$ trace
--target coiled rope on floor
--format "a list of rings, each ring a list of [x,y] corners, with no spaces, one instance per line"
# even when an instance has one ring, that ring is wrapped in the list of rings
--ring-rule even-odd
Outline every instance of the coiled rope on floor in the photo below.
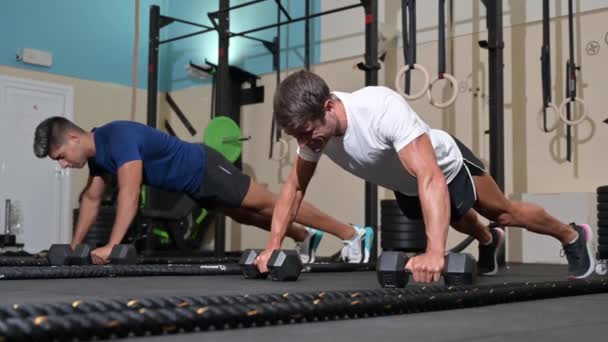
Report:
[[[0,280],[47,279],[88,278],[117,277],[171,276],[193,276],[216,275],[239,275],[243,273],[237,263],[219,263],[217,264],[203,264],[155,265],[151,264],[137,265],[95,265],[73,266],[32,266],[24,267],[6,266],[0,267]],[[367,271],[375,270],[374,264],[323,263],[306,264],[301,272],[321,273],[326,272],[344,272]]]
[[[82,312],[63,315],[49,315],[6,318],[0,321],[0,341],[50,340],[83,340],[202,331],[210,329],[227,329],[284,324],[370,317],[465,308],[514,302],[570,296],[595,294],[608,292],[608,281],[604,279],[510,284],[487,286],[442,288],[438,287],[366,290],[355,296],[347,291],[328,291],[316,294],[258,295],[253,297],[263,301],[235,301],[228,304],[201,304],[172,307],[160,307],[163,302],[149,303],[150,307],[125,308],[119,304],[111,311],[100,311]]]

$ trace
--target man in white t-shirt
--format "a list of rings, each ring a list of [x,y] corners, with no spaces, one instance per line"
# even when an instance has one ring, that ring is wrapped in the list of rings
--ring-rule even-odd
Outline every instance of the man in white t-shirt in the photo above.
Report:
[[[271,251],[280,248],[288,224],[294,219],[319,159],[324,154],[345,170],[367,181],[393,190],[402,211],[409,218],[424,218],[428,246],[424,253],[409,259],[406,268],[412,272],[414,280],[422,282],[437,281],[443,271],[447,233],[450,226],[477,239],[479,243],[478,269],[481,274],[493,274],[497,272],[496,254],[504,239],[504,231],[499,227],[488,228],[478,220],[477,213],[503,226],[522,227],[536,233],[553,236],[561,242],[569,264],[568,272],[569,278],[585,278],[593,272],[594,261],[588,245],[592,235],[588,225],[566,224],[549,215],[544,209],[534,204],[507,200],[479,160],[468,148],[446,132],[429,128],[399,94],[386,87],[366,87],[352,93],[331,92],[323,79],[311,72],[301,71],[291,75],[282,81],[274,98],[274,115],[280,127],[297,139],[299,146],[295,165],[277,200],[272,221],[271,236],[265,250],[257,260],[258,267],[264,272]]]

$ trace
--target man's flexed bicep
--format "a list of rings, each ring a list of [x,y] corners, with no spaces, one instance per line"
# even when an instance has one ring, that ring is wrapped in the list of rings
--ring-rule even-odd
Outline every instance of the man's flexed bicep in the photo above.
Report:
[[[438,253],[443,253],[445,249],[445,244],[450,218],[450,207],[449,194],[446,180],[437,162],[434,149],[428,134],[423,134],[401,149],[398,153],[400,159],[405,169],[416,178],[417,182],[418,195],[421,205],[428,238],[427,251],[432,250]]]
[[[445,178],[437,163],[434,149],[428,136],[424,134],[414,140],[409,144],[399,151],[399,156],[405,168],[417,178],[418,195],[422,209],[427,238],[427,249],[424,253],[409,259],[406,268],[410,270],[415,281],[424,282],[431,282],[439,280],[440,275],[444,267],[444,259],[445,247],[450,219],[450,205],[448,189]]]

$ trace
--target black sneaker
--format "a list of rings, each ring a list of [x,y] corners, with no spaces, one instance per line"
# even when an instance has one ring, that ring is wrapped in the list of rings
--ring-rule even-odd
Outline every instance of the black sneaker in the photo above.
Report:
[[[479,255],[477,265],[478,273],[481,275],[493,275],[497,274],[498,270],[497,254],[504,242],[505,236],[505,231],[500,227],[494,226],[489,228],[492,235],[492,241],[489,245],[485,245],[479,244]]]
[[[587,277],[593,273],[595,265],[595,262],[592,254],[589,250],[588,243],[592,238],[592,232],[590,227],[585,224],[578,225],[571,223],[572,228],[578,233],[578,238],[575,242],[563,246],[563,250],[569,264],[568,271],[568,277],[571,279],[582,279]]]

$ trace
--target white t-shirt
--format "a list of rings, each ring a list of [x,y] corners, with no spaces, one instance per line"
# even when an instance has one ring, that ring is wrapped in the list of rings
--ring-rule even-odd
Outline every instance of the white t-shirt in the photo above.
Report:
[[[428,134],[435,151],[438,164],[449,184],[463,165],[463,159],[454,139],[446,132],[431,128],[425,123],[419,117],[399,94],[387,87],[366,87],[352,93],[332,92],[344,103],[347,119],[347,128],[344,136],[332,138],[321,152],[316,153],[306,146],[298,149],[298,155],[306,161],[317,162],[323,153],[345,170],[369,182],[413,197],[418,194],[416,178],[404,168],[398,156],[398,152],[415,139],[424,133]]]

